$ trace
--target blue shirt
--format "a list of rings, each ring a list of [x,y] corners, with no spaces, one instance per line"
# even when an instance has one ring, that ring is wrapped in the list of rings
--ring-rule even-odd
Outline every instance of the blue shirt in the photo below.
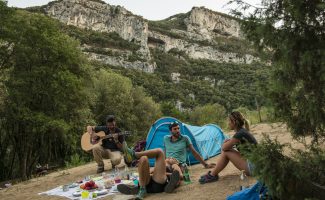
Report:
[[[192,143],[189,137],[185,135],[181,135],[176,142],[171,140],[171,136],[166,135],[164,138],[164,144],[166,152],[166,158],[167,158],[171,157],[176,159],[181,163],[185,163],[186,161],[187,148],[192,144]]]

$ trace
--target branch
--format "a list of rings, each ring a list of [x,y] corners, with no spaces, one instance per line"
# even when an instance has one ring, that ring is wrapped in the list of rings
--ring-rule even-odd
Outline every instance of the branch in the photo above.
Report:
[[[258,7],[249,3],[245,2],[247,1],[239,0],[232,0],[228,2],[227,5],[229,5],[235,3],[241,5],[243,7],[248,8],[252,8],[252,7],[256,9],[268,9],[265,7]]]

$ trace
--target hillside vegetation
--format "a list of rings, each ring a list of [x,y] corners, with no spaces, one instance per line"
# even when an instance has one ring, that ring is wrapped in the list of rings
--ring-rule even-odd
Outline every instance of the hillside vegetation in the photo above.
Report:
[[[91,160],[91,156],[82,151],[79,144],[80,138],[87,124],[102,124],[107,114],[116,114],[119,128],[130,130],[135,134],[127,140],[131,143],[141,138],[144,139],[152,123],[162,116],[172,116],[190,124],[201,125],[214,122],[224,128],[227,113],[233,109],[239,108],[254,118],[254,122],[272,119],[272,109],[260,107],[267,104],[266,98],[260,92],[269,76],[269,67],[262,63],[245,64],[221,63],[209,60],[189,58],[184,52],[174,49],[165,52],[158,48],[150,48],[151,63],[156,63],[156,69],[152,74],[139,70],[110,65],[87,59],[89,54],[94,52],[100,55],[108,55],[118,59],[122,57],[131,62],[137,61],[142,62],[143,57],[138,51],[141,47],[137,40],[129,41],[114,32],[98,32],[65,25],[45,15],[38,9],[21,10],[7,7],[5,3],[0,2],[0,26],[0,97],[0,155],[4,161],[0,163],[0,180],[19,178],[25,180],[32,177],[38,163],[43,164],[48,163],[53,166],[73,166]],[[158,22],[149,22],[149,28],[167,30],[172,26],[185,31],[181,21],[186,15],[181,14],[173,17],[176,21],[171,23],[169,19]],[[234,39],[229,44],[224,37],[220,45],[225,44],[224,48],[236,49]],[[249,110],[261,110],[261,115],[256,111]]]

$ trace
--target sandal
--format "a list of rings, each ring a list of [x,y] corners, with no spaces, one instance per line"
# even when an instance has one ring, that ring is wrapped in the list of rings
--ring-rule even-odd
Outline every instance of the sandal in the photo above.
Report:
[[[180,180],[180,176],[179,171],[175,170],[176,171],[173,171],[170,177],[170,179],[167,185],[165,186],[164,191],[164,192],[169,193],[173,192],[175,188],[179,185]]]
[[[215,176],[211,175],[211,171],[210,171],[205,175],[201,176],[201,178],[199,180],[200,183],[202,184],[214,182],[218,181],[219,176],[217,175]]]

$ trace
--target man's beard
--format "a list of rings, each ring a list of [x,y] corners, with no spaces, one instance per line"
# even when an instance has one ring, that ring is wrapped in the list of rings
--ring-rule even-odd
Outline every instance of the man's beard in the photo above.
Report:
[[[173,136],[178,138],[180,136],[180,132],[176,132],[178,133],[173,133]]]

